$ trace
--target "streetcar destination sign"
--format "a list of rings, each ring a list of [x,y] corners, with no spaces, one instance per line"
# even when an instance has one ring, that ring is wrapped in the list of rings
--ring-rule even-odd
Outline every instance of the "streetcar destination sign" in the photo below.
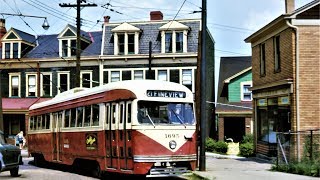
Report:
[[[184,98],[186,97],[186,93],[181,91],[174,91],[158,90],[147,90],[147,96],[150,97],[156,97],[173,98]]]

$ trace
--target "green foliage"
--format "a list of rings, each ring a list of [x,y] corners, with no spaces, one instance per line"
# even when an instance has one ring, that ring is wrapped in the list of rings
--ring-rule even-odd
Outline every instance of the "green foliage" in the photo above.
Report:
[[[214,146],[215,142],[212,138],[207,137],[209,138],[206,138],[205,146],[206,150],[206,151],[211,152],[215,151],[214,150]]]
[[[227,143],[226,143],[222,141],[215,141],[211,138],[206,138],[206,142],[205,147],[206,147],[206,151],[210,152],[225,153],[227,152],[228,147]]]
[[[315,135],[311,136],[312,135],[307,135],[309,136],[306,136],[303,149],[303,161],[310,161],[308,160],[315,161],[320,161],[320,153],[319,149],[320,149],[319,135]]]
[[[254,136],[252,135],[254,134],[248,134],[244,136],[243,137],[243,141],[242,139],[241,144],[248,143],[253,143]]]
[[[214,148],[215,146],[215,151],[219,153],[226,153],[228,149],[228,147],[227,143],[226,143],[222,141],[218,141],[216,142]]]
[[[278,165],[279,166],[273,165],[271,169],[272,170],[277,171],[290,173],[303,175],[316,177],[320,177],[320,162],[314,162],[310,161],[308,162],[299,162],[289,163],[288,165],[284,164]]]
[[[240,144],[239,149],[240,153],[238,153],[242,156],[246,157],[250,157],[254,155],[254,152],[253,143],[247,142],[245,143]]]

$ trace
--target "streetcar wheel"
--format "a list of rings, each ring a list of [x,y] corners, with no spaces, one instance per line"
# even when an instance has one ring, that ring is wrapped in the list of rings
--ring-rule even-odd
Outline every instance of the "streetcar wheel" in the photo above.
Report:
[[[101,176],[101,172],[100,167],[98,163],[97,162],[92,171],[92,175],[97,178],[100,178]]]
[[[13,177],[17,177],[18,176],[19,168],[20,167],[17,167],[10,170],[10,175]]]
[[[39,167],[43,167],[44,165],[44,160],[43,156],[39,155],[35,155],[37,156],[34,156],[34,160],[35,166]]]

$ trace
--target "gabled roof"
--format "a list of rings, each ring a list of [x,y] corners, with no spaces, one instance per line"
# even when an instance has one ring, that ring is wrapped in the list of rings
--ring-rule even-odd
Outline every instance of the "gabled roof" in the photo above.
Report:
[[[159,30],[188,30],[189,28],[189,27],[179,22],[175,21],[171,21],[166,24],[160,27]]]
[[[295,19],[298,15],[304,13],[313,8],[319,9],[320,1],[320,0],[315,0],[301,7],[289,14],[283,14],[278,17],[248,37],[244,40],[244,41],[248,43],[254,41],[263,37],[265,37],[265,34],[272,32],[282,26],[286,25],[286,21],[291,19]],[[319,20],[319,10],[315,10],[317,11],[315,13],[318,17]]]
[[[126,22],[124,23],[123,23],[120,25],[116,27],[111,30],[113,32],[134,32],[141,31],[140,29]]]
[[[72,37],[72,38],[76,38],[77,30],[77,28],[69,24],[67,24],[67,26],[59,33],[58,38],[68,38]],[[87,41],[89,44],[90,40],[90,37],[88,37],[87,32],[86,32],[82,30],[80,31],[81,39]],[[66,36],[66,35],[67,32],[71,32],[68,34],[72,33],[75,35],[73,36],[72,35]]]
[[[231,80],[249,71],[253,68],[252,67],[251,65],[250,67],[243,70],[228,78],[224,80],[224,83],[229,83],[230,81]]]
[[[19,40],[27,42],[31,44],[35,44],[36,38],[35,36],[19,30],[14,28],[12,28],[5,34],[7,35],[3,36],[2,41],[4,40],[13,33],[15,35],[17,39],[15,40]],[[7,39],[7,41],[13,40],[15,39]]]
[[[220,67],[219,78],[218,87],[217,102],[222,103],[229,103],[227,99],[227,90],[225,89],[224,88],[225,83],[223,82],[227,79],[234,76],[239,73],[251,67],[251,56],[241,56],[237,57],[221,57],[220,62]]]
[[[296,16],[316,6],[320,4],[320,0],[315,0],[297,9],[290,14],[289,18],[296,18]],[[318,13],[319,14],[320,14],[319,10]]]

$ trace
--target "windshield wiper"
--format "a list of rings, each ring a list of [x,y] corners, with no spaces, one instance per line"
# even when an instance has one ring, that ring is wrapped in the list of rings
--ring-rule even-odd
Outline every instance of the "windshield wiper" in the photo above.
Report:
[[[155,128],[155,125],[150,116],[149,115],[148,113],[147,116],[150,121]]]
[[[178,115],[179,114],[175,113],[171,108],[171,110],[178,119],[180,122],[180,123],[184,125],[186,129],[186,125]]]

